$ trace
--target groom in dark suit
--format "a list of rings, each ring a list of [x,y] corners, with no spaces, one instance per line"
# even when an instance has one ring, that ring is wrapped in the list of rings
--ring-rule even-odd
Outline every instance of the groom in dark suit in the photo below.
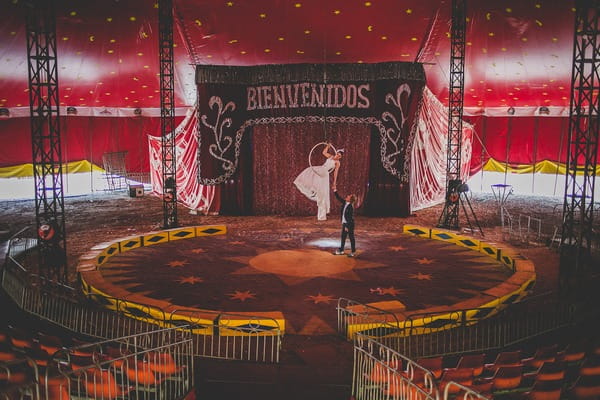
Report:
[[[351,246],[351,251],[348,255],[348,257],[354,257],[356,252],[354,230],[354,204],[356,200],[356,196],[353,194],[347,195],[345,199],[340,196],[337,192],[337,188],[333,185],[334,196],[342,203],[341,216],[342,227],[341,236],[341,244],[338,250],[335,251],[334,255],[343,255],[347,235],[349,237]]]

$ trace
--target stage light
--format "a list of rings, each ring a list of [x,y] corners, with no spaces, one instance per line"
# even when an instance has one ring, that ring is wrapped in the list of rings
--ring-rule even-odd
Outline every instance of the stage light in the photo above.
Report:
[[[539,108],[538,113],[540,115],[549,115],[550,113],[549,107],[543,106]]]
[[[510,115],[514,115],[515,113],[515,108],[511,106],[511,108],[510,106],[507,110],[507,113]]]
[[[137,108],[135,109],[134,110],[134,115],[138,116],[142,115],[142,110],[141,108]]]
[[[0,109],[0,117],[9,117],[10,115],[9,109],[4,107],[3,107],[1,108]]]
[[[76,108],[72,106],[70,106],[66,108],[67,115],[77,115],[78,112]]]

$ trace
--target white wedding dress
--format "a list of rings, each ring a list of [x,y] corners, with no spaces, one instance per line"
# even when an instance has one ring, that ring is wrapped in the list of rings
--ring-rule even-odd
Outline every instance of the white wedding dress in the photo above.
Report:
[[[316,201],[318,208],[318,214],[317,216],[319,221],[326,220],[326,216],[330,211],[330,196],[329,175],[335,168],[335,162],[333,157],[329,157],[323,164],[319,166],[309,167],[303,170],[293,182],[303,194],[312,201]]]

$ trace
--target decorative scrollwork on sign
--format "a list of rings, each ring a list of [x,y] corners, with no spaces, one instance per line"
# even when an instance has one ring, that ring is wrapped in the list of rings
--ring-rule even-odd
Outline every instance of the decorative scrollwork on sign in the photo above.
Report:
[[[220,97],[216,96],[212,96],[208,104],[211,109],[216,109],[217,113],[214,124],[208,123],[208,115],[202,115],[201,120],[204,126],[208,127],[214,133],[214,143],[210,144],[208,148],[209,153],[216,159],[222,162],[221,166],[227,176],[230,176],[235,170],[237,164],[238,152],[236,147],[236,153],[233,160],[226,158],[225,154],[230,148],[234,141],[232,137],[226,134],[226,129],[232,127],[232,119],[229,117],[225,117],[225,113],[234,111],[236,107],[234,102],[231,101],[224,105]]]
[[[402,84],[397,89],[395,95],[388,93],[385,98],[385,102],[391,105],[399,111],[393,110],[395,112],[384,111],[381,116],[381,120],[385,123],[386,127],[381,138],[381,160],[384,168],[393,175],[402,180],[407,180],[407,171],[399,171],[397,167],[398,161],[398,157],[405,154],[405,142],[403,135],[407,119],[409,99],[411,94],[411,90],[409,84]]]

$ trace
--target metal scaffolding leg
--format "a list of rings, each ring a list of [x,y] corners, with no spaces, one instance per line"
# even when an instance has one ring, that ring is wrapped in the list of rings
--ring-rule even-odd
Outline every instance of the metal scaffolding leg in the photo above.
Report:
[[[173,0],[159,0],[159,45],[161,118],[162,158],[163,196],[163,228],[173,228],[178,226],[177,207],[176,162],[175,139],[175,129],[174,78],[173,43]]]
[[[451,229],[459,229],[459,201],[452,201],[456,194],[456,190],[461,184],[461,159],[462,125],[464,90],[465,39],[466,31],[466,0],[452,0],[451,54],[450,63],[448,130],[446,184],[446,196],[444,208],[438,222],[439,227]]]
[[[67,283],[66,234],[64,216],[64,201],[60,134],[59,103],[56,43],[56,32],[54,2],[45,0],[31,0],[26,2],[27,12],[26,24],[29,82],[30,116],[32,143],[32,157],[35,187],[35,201],[36,223],[39,242],[39,275],[44,284],[57,284]]]
[[[592,266],[591,251],[593,236],[593,219],[594,191],[600,122],[599,102],[598,98],[600,90],[600,45],[598,41],[598,17],[600,6],[600,0],[578,0],[576,4],[571,94],[567,164],[563,209],[563,221],[561,241],[560,284],[564,292],[576,292],[578,285],[585,282],[587,273]]]

